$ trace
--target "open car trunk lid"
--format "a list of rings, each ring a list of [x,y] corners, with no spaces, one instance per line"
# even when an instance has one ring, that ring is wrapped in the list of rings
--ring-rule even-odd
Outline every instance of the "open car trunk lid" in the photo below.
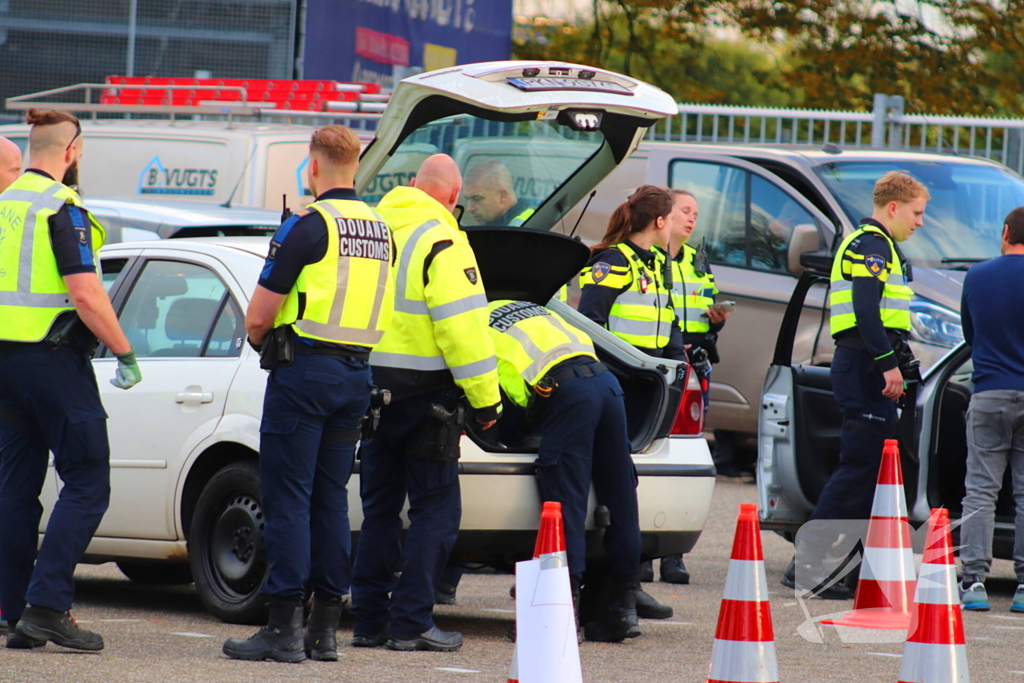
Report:
[[[526,300],[549,306],[592,335],[600,357],[618,377],[624,389],[631,446],[635,453],[667,433],[679,401],[679,381],[674,362],[645,356],[552,297],[585,266],[590,250],[579,240],[554,231],[570,232],[563,217],[634,151],[650,125],[677,112],[677,105],[668,94],[641,81],[592,67],[558,62],[510,62],[464,65],[414,76],[399,82],[378,127],[377,135],[363,152],[355,187],[365,202],[376,203],[393,187],[410,184],[423,161],[433,154],[449,154],[461,170],[465,184],[456,214],[475,252],[488,299]],[[536,451],[536,438],[489,446],[487,438],[473,437],[486,450]],[[499,211],[490,211],[482,197],[506,191]]]

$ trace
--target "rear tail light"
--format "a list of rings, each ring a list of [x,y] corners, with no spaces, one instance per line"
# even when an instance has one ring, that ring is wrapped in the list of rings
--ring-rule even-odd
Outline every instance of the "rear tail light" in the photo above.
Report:
[[[702,388],[695,372],[691,366],[687,366],[683,393],[671,431],[672,435],[698,435],[703,433],[704,427],[704,404]]]

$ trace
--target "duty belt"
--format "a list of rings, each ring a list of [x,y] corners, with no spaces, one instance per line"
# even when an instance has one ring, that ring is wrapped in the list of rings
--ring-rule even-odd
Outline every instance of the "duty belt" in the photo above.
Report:
[[[345,358],[362,361],[366,361],[369,359],[370,351],[368,348],[365,352],[358,352],[350,349],[323,347],[311,346],[302,342],[295,342],[293,345],[293,350],[296,355],[324,355]]]
[[[564,361],[552,368],[538,384],[540,384],[546,381],[556,386],[560,383],[572,378],[585,378],[608,372],[608,368],[602,363],[596,360],[586,363],[579,363],[571,365],[567,367],[561,367],[570,361]],[[571,362],[577,359],[570,359]]]

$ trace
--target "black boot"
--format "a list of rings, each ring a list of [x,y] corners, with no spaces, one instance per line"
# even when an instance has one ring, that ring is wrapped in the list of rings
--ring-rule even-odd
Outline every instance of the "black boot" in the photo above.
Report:
[[[672,607],[659,603],[656,599],[641,588],[636,592],[636,609],[638,617],[646,619],[651,619],[658,620],[671,618],[675,612]]]
[[[31,638],[16,631],[17,620],[12,620],[8,622],[0,621],[0,635],[7,635],[6,647],[10,649],[32,649],[45,646],[47,641],[42,639]]]
[[[684,564],[682,555],[668,557],[662,558],[660,565],[660,573],[661,581],[674,584],[689,584],[690,580],[690,575]]]
[[[308,622],[304,640],[306,656],[315,661],[338,661],[336,633],[342,610],[340,597],[334,597],[322,599],[318,596],[314,596],[313,605]]]
[[[581,581],[579,577],[574,576],[570,576],[570,585],[577,639],[577,643],[582,643],[583,637],[580,626],[579,615],[579,607],[581,591]]]
[[[637,587],[635,583],[616,585],[612,587],[608,609],[600,620],[587,624],[584,629],[586,640],[600,642],[620,642],[624,639],[640,635],[636,611],[636,597]]]
[[[248,639],[228,639],[223,646],[223,653],[231,658],[254,661],[271,660],[291,663],[304,661],[306,657],[303,640],[303,607],[297,599],[270,598],[268,625]]]
[[[640,563],[639,582],[654,582],[653,561],[648,560]]]
[[[29,605],[16,625],[16,633],[28,639],[22,648],[40,647],[37,643],[49,641],[66,648],[94,651],[102,650],[104,646],[103,638],[99,634],[80,628],[68,612],[62,612],[44,607]],[[8,639],[8,647],[13,647]]]

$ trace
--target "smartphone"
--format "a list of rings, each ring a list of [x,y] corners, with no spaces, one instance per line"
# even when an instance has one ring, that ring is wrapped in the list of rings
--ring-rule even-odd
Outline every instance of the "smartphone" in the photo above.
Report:
[[[722,301],[715,304],[720,307],[726,312],[731,312],[735,309],[736,305],[736,301]]]
[[[726,312],[730,313],[735,309],[736,303],[735,301],[724,301],[722,302],[717,302],[715,305],[720,307]],[[701,314],[701,317],[708,318],[707,312]]]

